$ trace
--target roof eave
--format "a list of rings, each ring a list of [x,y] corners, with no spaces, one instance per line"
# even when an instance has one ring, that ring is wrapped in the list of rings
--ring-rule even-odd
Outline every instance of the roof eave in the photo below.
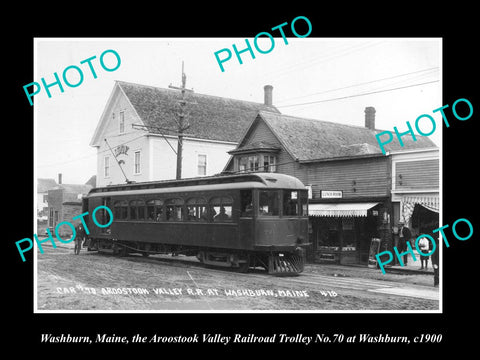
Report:
[[[302,164],[320,162],[340,161],[345,160],[361,159],[366,158],[384,157],[388,155],[384,155],[381,153],[376,153],[374,154],[368,154],[352,156],[343,156],[326,158],[316,159],[298,159],[298,162]]]

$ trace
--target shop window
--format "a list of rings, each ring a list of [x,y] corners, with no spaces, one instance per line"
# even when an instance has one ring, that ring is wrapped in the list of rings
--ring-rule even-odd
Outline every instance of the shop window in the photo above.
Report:
[[[253,194],[251,190],[243,190],[240,192],[241,204],[241,216],[246,217],[252,217],[254,212],[253,203]]]
[[[264,216],[279,216],[279,191],[266,190],[268,191],[259,191],[259,215]]]
[[[163,210],[163,201],[161,200],[156,199],[154,200],[148,200],[146,203],[147,207],[147,220],[154,221],[160,221],[162,220]]]
[[[215,197],[210,200],[210,215],[214,222],[232,221],[232,208],[233,202],[232,198],[228,197]]]
[[[118,201],[114,203],[114,219],[119,220],[123,220],[127,219],[128,213],[128,204],[126,200],[122,200],[124,201]]]
[[[300,215],[299,208],[299,206],[298,191],[284,190],[283,193],[283,215],[286,216],[296,216]]]
[[[322,226],[318,229],[317,240],[318,248],[321,249],[335,250],[339,250],[340,243],[338,223],[338,218],[324,218],[321,220]]]
[[[202,198],[192,198],[188,200],[187,201],[186,205],[187,213],[187,220],[190,221],[207,221],[206,200]]]
[[[182,221],[184,216],[183,215],[183,205],[184,203],[182,199],[176,198],[178,199],[170,199],[166,201],[165,202],[166,221]]]
[[[355,219],[351,217],[344,217],[341,222],[342,222],[343,239],[342,250],[345,251],[352,251],[356,250],[356,242],[355,229],[354,225],[355,223]]]

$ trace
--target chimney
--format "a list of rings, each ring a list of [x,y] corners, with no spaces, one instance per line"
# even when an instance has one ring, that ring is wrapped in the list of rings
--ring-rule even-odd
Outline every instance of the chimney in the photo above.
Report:
[[[273,102],[272,101],[272,94],[273,86],[271,85],[265,85],[264,88],[264,104],[268,106],[272,106]]]
[[[375,128],[375,113],[376,111],[374,107],[366,107],[365,110],[365,127],[369,129],[374,130]]]
[[[59,173],[58,176],[58,183],[59,185],[62,184],[62,173]]]

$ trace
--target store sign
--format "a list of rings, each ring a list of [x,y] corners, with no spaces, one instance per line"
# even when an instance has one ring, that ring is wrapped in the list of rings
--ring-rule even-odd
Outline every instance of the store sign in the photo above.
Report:
[[[114,152],[116,157],[122,154],[127,155],[128,157],[127,151],[128,153],[129,147],[125,145],[120,145],[116,147]]]
[[[322,190],[321,193],[321,198],[342,198],[343,196],[343,192],[341,191],[326,191]]]

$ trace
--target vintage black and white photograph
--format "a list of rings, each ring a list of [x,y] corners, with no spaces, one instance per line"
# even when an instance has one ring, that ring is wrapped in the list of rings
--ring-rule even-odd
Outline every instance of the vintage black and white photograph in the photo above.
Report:
[[[284,34],[267,28],[255,38],[35,38],[34,43],[34,77],[25,89],[25,107],[34,104],[35,149],[34,168],[36,199],[35,237],[18,244],[19,257],[33,251],[35,313],[153,312],[158,313],[251,313],[373,313],[380,312],[438,313],[442,312],[443,271],[442,210],[442,133],[445,121],[442,115],[442,39],[434,37],[406,38],[321,38],[308,36],[309,20],[299,16],[294,27],[284,26]],[[453,106],[459,119],[469,116],[469,100],[460,100]],[[459,239],[468,237],[468,223],[455,223]]]

